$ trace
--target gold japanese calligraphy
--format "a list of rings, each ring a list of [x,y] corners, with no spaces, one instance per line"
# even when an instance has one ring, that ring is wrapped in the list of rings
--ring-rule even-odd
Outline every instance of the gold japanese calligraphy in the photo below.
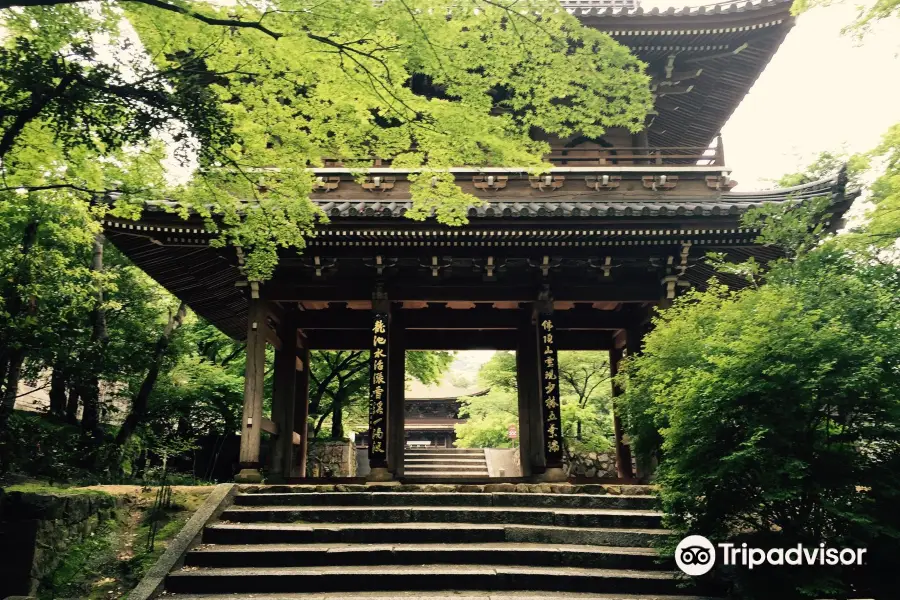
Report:
[[[386,453],[384,441],[387,437],[386,405],[388,393],[388,316],[382,312],[374,315],[372,330],[373,337],[370,358],[370,378],[369,429],[370,439],[369,456],[372,467],[385,467]]]
[[[559,376],[557,354],[553,332],[555,328],[551,315],[542,315],[538,322],[543,334],[539,336],[540,344],[540,350],[544,367],[540,372],[543,409],[543,421],[546,445],[545,454],[548,465],[552,463],[560,463],[562,459],[562,432],[560,414],[560,392],[558,384]]]

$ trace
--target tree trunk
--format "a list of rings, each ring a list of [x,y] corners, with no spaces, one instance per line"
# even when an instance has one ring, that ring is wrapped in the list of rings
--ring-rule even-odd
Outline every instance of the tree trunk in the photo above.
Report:
[[[343,407],[345,403],[344,392],[342,388],[339,388],[334,397],[334,402],[332,408],[332,426],[331,437],[334,439],[341,439],[343,436]]]
[[[77,425],[77,414],[79,403],[78,387],[74,384],[70,383],[65,408],[65,418],[66,422],[72,425]]]
[[[100,426],[100,401],[99,378],[93,374],[86,377],[79,385],[78,393],[83,407],[81,423],[81,428],[83,433],[92,435],[98,433]]]
[[[24,358],[24,352],[19,349],[15,349],[10,355],[2,400],[2,406],[0,406],[0,422],[5,426],[13,410],[18,392],[18,383]]]
[[[582,441],[582,423],[580,420],[576,422],[576,440],[581,441]]]
[[[49,411],[51,416],[58,419],[62,419],[65,415],[66,411],[67,397],[67,374],[60,364],[58,364],[53,367],[50,384],[49,397],[50,406]]]
[[[133,399],[131,409],[116,437],[115,444],[120,447],[126,444],[138,426],[142,423],[146,415],[149,399],[159,375],[160,368],[173,333],[182,324],[187,308],[185,303],[181,302],[175,314],[170,316],[167,325],[157,341],[153,352],[148,371],[137,394]]]
[[[18,382],[25,356],[25,352],[21,345],[17,347],[13,345],[15,321],[21,314],[25,306],[17,286],[28,282],[28,258],[37,238],[39,223],[36,219],[32,219],[24,229],[22,237],[21,261],[18,266],[15,280],[7,283],[5,293],[5,307],[9,316],[7,321],[10,325],[3,333],[0,351],[3,355],[0,359],[0,363],[5,367],[0,373],[5,379],[3,388],[0,393],[0,432],[4,432],[10,416],[13,410],[18,390]]]
[[[89,361],[89,372],[81,381],[79,393],[83,406],[82,423],[82,431],[86,434],[94,434],[99,431],[100,423],[100,392],[99,387],[100,379],[99,375],[103,367],[103,361],[108,340],[105,310],[103,305],[104,297],[102,284],[98,284],[96,294],[95,306],[91,314],[92,332],[90,346],[93,351],[93,355]],[[95,236],[91,268],[92,272],[100,274],[103,270],[103,255],[104,237],[101,232]]]

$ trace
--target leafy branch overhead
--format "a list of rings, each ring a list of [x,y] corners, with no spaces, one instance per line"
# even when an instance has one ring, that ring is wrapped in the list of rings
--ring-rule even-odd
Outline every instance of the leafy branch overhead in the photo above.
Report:
[[[246,2],[222,8],[202,2],[124,0],[90,3],[65,0],[0,1],[2,24],[10,33],[0,51],[0,153],[6,190],[64,186],[77,195],[113,198],[116,210],[133,217],[140,201],[173,199],[184,214],[198,213],[223,234],[219,240],[250,250],[247,265],[251,278],[266,278],[275,266],[277,247],[303,248],[303,240],[320,216],[308,199],[313,180],[307,169],[327,157],[364,167],[375,157],[392,158],[396,166],[437,169],[440,186],[414,185],[413,218],[456,224],[465,220],[465,208],[478,201],[456,187],[446,168],[457,165],[496,165],[540,169],[547,146],[530,136],[600,135],[611,126],[639,130],[652,103],[643,64],[606,34],[584,27],[553,0],[389,0],[377,5],[369,0],[317,3],[306,0],[276,0],[261,10]],[[125,163],[140,151],[162,153],[152,142],[164,139],[191,176],[175,188],[160,184],[158,166],[149,183],[133,176],[127,181],[71,171],[47,177],[48,165],[33,153],[35,135],[73,156],[117,157]]]

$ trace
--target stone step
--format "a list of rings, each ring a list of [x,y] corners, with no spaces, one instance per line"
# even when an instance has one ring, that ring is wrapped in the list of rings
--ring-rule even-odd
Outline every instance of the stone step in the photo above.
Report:
[[[583,569],[568,567],[528,567],[481,565],[438,565],[422,564],[413,566],[377,565],[357,567],[339,566],[326,567],[238,568],[208,568],[186,567],[168,575],[165,586],[168,593],[238,593],[317,592],[344,592],[404,590],[547,590],[569,592],[589,592],[647,594],[675,594],[681,589],[674,573],[668,572],[603,569]]]
[[[488,469],[485,461],[454,462],[444,461],[429,461],[425,462],[418,462],[414,463],[404,462],[405,470],[416,469],[442,469],[447,471],[456,470],[471,470],[469,469],[484,470]]]
[[[271,493],[239,494],[234,497],[234,504],[240,506],[390,506],[472,506],[574,508],[653,510],[658,507],[658,498],[646,495],[540,494],[496,492],[492,493],[402,492],[323,492],[319,493]]]
[[[391,524],[375,523],[337,524],[257,523],[219,523],[205,527],[202,537],[203,543],[236,545],[251,544],[419,544],[522,543],[557,544],[628,547],[651,547],[664,542],[669,532],[661,529],[590,528],[488,524],[429,523],[399,523]]]
[[[483,471],[487,474],[487,465],[483,464],[447,465],[442,465],[430,463],[413,465],[407,464],[403,465],[404,472],[411,473],[421,471],[431,471],[441,473],[447,473],[451,471],[461,472],[470,471]]]
[[[424,463],[429,464],[486,464],[486,459],[477,457],[444,457],[414,458],[404,457],[404,464],[420,464]]]
[[[417,454],[440,453],[469,454],[484,454],[484,448],[465,448],[443,447],[423,447],[419,448],[405,448],[405,454]]]
[[[456,485],[466,489],[476,486],[485,487],[506,484],[514,487],[518,484],[522,483],[523,478],[519,477],[499,477],[481,476],[461,475],[451,476],[444,474],[445,475],[424,476],[401,476],[400,480],[404,487],[415,486]]]
[[[673,570],[674,563],[660,559],[656,551],[648,548],[635,548],[592,546],[496,543],[492,544],[415,544],[381,545],[315,544],[225,545],[203,545],[187,554],[184,564],[188,566],[209,567],[286,567],[344,565],[348,566],[439,564],[547,566],[618,569]]]
[[[456,469],[450,470],[438,469],[434,470],[422,469],[416,469],[412,470],[404,468],[404,477],[435,478],[439,478],[443,479],[450,478],[467,478],[489,479],[490,477],[487,470],[466,470]]]
[[[446,590],[424,592],[418,591],[404,591],[349,593],[343,592],[331,593],[231,594],[178,595],[178,600],[355,600],[392,600],[396,599],[413,600],[718,600],[708,596],[663,595],[603,594],[569,592],[533,591],[509,591],[505,592],[470,590],[463,592],[457,592]]]
[[[317,523],[415,523],[424,522],[514,524],[577,527],[656,528],[661,527],[662,513],[643,510],[593,509],[569,509],[522,507],[447,507],[419,506],[359,507],[335,506],[311,507],[287,506],[233,506],[222,513],[221,520],[246,523],[259,522],[290,523],[294,522]]]
[[[314,493],[335,492],[346,493],[363,492],[372,493],[403,492],[426,493],[434,492],[449,493],[496,493],[563,494],[587,494],[640,495],[653,496],[656,487],[647,485],[598,484],[571,484],[567,483],[549,484],[538,484],[524,483],[521,478],[508,478],[493,478],[488,482],[478,484],[449,482],[445,484],[437,484],[430,482],[423,484],[410,483],[396,484],[376,484],[372,485],[343,483],[331,484],[255,485],[243,485],[239,487],[240,492],[249,494],[264,493]]]

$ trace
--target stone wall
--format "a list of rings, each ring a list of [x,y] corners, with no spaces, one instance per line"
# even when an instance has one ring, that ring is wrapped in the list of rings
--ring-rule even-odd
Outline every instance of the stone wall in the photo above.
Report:
[[[310,440],[308,451],[307,474],[311,477],[355,477],[357,473],[357,457],[355,445],[349,441],[322,441]]]
[[[489,448],[485,448],[484,451],[490,477],[521,477],[522,473],[518,447],[514,448],[505,448],[499,449]]]
[[[571,453],[564,457],[565,462],[564,467],[568,476],[593,479],[613,478],[617,477],[616,462],[614,449],[607,452]],[[636,468],[635,460],[632,465]]]
[[[0,547],[4,548],[5,559],[0,562],[0,598],[17,595],[28,596],[35,595],[40,584],[55,568],[64,555],[66,548],[81,541],[90,535],[104,522],[115,517],[116,510],[122,506],[123,499],[99,492],[84,494],[60,495],[25,492],[6,492],[0,489]]]

